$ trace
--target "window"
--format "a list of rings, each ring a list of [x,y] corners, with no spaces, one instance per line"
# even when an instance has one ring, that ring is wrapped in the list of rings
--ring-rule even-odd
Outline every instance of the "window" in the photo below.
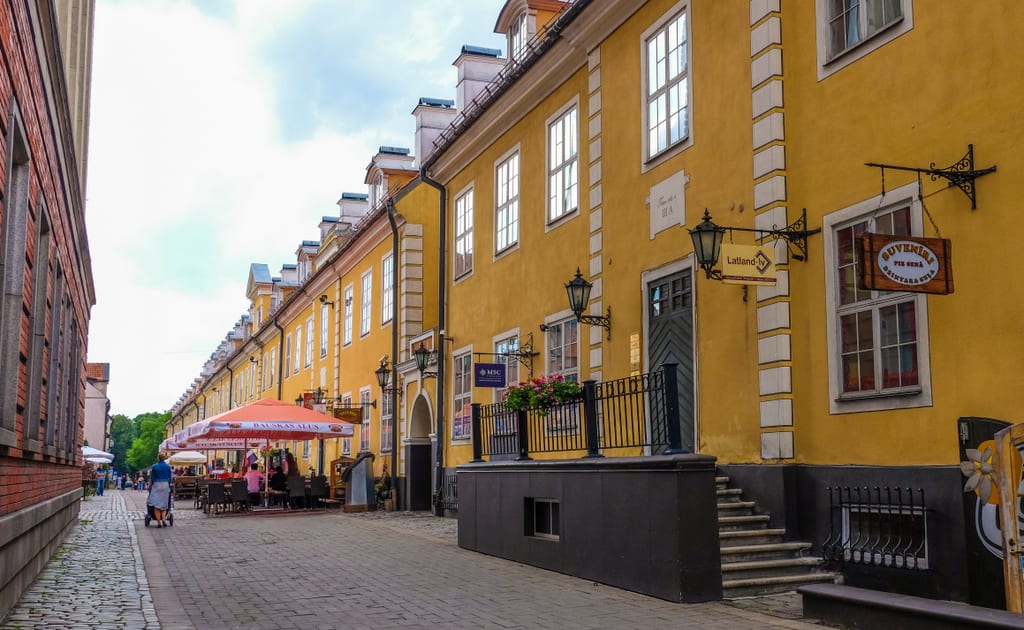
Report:
[[[495,344],[496,363],[503,363],[506,367],[506,385],[512,385],[519,382],[519,361],[517,355],[519,349],[518,340],[518,336],[514,335],[496,341]],[[499,401],[503,399],[503,395],[507,388],[495,390],[496,400]]]
[[[518,337],[514,335],[495,342],[496,362],[503,363],[506,367],[506,385],[513,385],[519,382],[519,361],[517,356],[510,356],[519,352]],[[499,435],[507,435],[516,432],[517,413],[506,411],[496,416],[494,434]],[[500,402],[504,400],[504,395],[508,387],[500,389],[495,389],[495,402]]]
[[[392,399],[390,393],[386,390],[382,390],[381,403],[381,422],[380,449],[382,453],[387,452],[391,452],[393,443],[393,416]]]
[[[507,249],[518,242],[519,236],[519,153],[515,152],[505,160],[499,163],[496,169],[496,185],[495,250],[499,253]]]
[[[509,55],[511,60],[519,61],[525,52],[526,48],[526,43],[529,38],[528,29],[528,15],[525,11],[517,17],[510,27],[508,35],[509,41]]]
[[[313,318],[309,317],[306,323],[306,336],[305,359],[305,367],[310,367],[312,363],[313,351],[313,329],[314,325]]]
[[[578,353],[578,322],[574,319],[567,319],[547,326],[546,336],[547,358],[547,374],[560,374],[567,380],[578,381],[579,374]]]
[[[470,351],[454,357],[454,389],[453,393],[454,409],[452,425],[452,440],[468,439],[471,437],[471,423],[472,415],[471,411],[472,393],[472,355]]]
[[[385,196],[386,187],[385,186],[385,178],[383,174],[378,174],[374,180],[371,189],[371,201],[370,205],[371,209],[378,207],[382,202]]]
[[[655,157],[688,137],[689,131],[689,99],[687,15],[685,11],[669,18],[666,24],[655,26],[655,31],[645,40],[646,94],[647,160]]]
[[[298,374],[300,367],[302,340],[302,329],[301,325],[296,327],[295,336],[295,344],[293,360],[293,372]],[[287,357],[286,359],[286,366],[287,364]]]
[[[578,351],[579,345],[578,334],[579,324],[574,318],[547,325],[546,339],[547,357],[547,374],[560,374],[568,381],[579,382],[579,372]],[[556,407],[547,416],[547,430],[554,431],[576,430],[579,426],[579,414],[578,405],[569,404]]]
[[[367,335],[370,331],[370,324],[372,308],[372,271],[368,271],[361,277],[361,319],[360,332],[361,336]]]
[[[370,393],[369,389],[364,389],[360,391],[360,400],[362,416],[362,423],[360,433],[360,452],[370,452],[370,433],[371,429],[370,406]]]
[[[283,370],[285,379],[291,374],[291,370],[289,369],[288,362],[289,358],[293,356],[292,351],[292,335],[290,334],[286,336],[286,342],[284,356],[283,354],[284,359],[285,369]]]
[[[328,344],[329,318],[328,305],[322,303],[320,313],[320,357],[323,358],[327,356]]]
[[[346,456],[351,455],[351,449],[352,437],[343,437],[341,447],[342,455]],[[351,394],[346,394],[342,396],[342,406],[349,409],[352,405],[352,398]]]
[[[473,267],[473,190],[469,189],[456,198],[455,207],[455,243],[454,278],[459,278],[471,272]]]
[[[831,314],[829,333],[831,409],[833,413],[925,406],[931,404],[927,347],[927,303],[923,294],[900,292],[862,290],[857,286],[860,262],[856,253],[861,236],[868,232],[896,235],[921,235],[921,208],[910,194],[916,195],[916,183],[888,193],[885,197],[898,201],[883,208],[877,198],[825,217],[825,253],[832,266],[826,302]]]
[[[302,442],[302,459],[309,461],[311,457],[311,441],[307,440]]]
[[[394,260],[392,254],[388,254],[382,261],[382,304],[381,308],[382,314],[382,324],[392,321],[393,316],[394,305],[393,298],[393,292],[395,279],[394,274]]]
[[[275,375],[276,370],[277,360],[276,348],[271,349],[270,360],[269,386],[273,388]]]
[[[344,296],[344,309],[343,336],[344,334],[343,344],[347,345],[351,344],[353,337],[353,304],[354,288],[350,285],[345,289]]]
[[[885,45],[913,28],[913,10],[912,0],[816,0],[818,79],[822,79]]]
[[[828,9],[829,44],[829,57],[833,57],[853,47],[862,41],[871,37],[898,21],[902,16],[901,0],[832,0],[827,3]]]
[[[526,530],[524,535],[529,536],[556,540],[560,539],[560,502],[553,499],[530,498],[526,497],[524,501]]]
[[[578,206],[578,117],[577,108],[574,102],[569,110],[557,117],[548,127],[548,149],[549,153],[548,168],[548,223],[553,222],[576,210]]]

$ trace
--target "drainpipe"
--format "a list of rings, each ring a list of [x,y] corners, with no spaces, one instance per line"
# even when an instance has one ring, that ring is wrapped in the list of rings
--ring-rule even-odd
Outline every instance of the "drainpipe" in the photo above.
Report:
[[[445,187],[439,182],[430,178],[425,168],[421,168],[420,175],[422,181],[439,191],[439,251],[438,274],[438,315],[437,380],[437,420],[436,437],[437,441],[435,485],[434,496],[439,496],[443,485],[445,432],[444,425],[446,406],[444,402],[445,388],[445,352],[444,342],[446,307],[446,275],[447,247],[446,210],[447,192]],[[435,514],[443,517],[443,511],[439,506],[435,506]]]
[[[229,410],[233,408],[233,404],[234,390],[233,384],[234,376],[233,371],[229,364],[225,366],[229,372]]]
[[[279,325],[277,316],[273,321],[274,326],[279,330],[279,358],[277,367],[278,371],[277,395],[276,398],[282,401],[283,385],[282,381],[283,377],[283,372],[284,360],[283,355],[285,334],[283,328]]]
[[[398,423],[399,417],[397,400],[398,396],[397,365],[399,358],[399,316],[399,235],[395,217],[396,210],[393,202],[390,198],[387,203],[387,214],[392,234],[392,303],[392,315],[391,382],[392,386],[390,391],[392,414],[392,450],[391,473],[392,492],[400,495],[397,473],[398,469],[397,464],[399,454],[398,435],[399,437]],[[394,503],[399,506],[404,497],[396,496]]]
[[[195,405],[197,415],[196,422],[200,421],[199,415],[200,417],[200,412],[198,403],[196,399],[194,397],[193,402],[194,407]]]

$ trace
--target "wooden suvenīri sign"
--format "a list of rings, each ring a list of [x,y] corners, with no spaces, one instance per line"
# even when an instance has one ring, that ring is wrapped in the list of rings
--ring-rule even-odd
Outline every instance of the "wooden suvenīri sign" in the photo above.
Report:
[[[949,294],[953,292],[953,282],[951,256],[951,242],[947,239],[900,236],[866,233],[859,240],[859,288],[869,290],[901,291],[940,294]]]

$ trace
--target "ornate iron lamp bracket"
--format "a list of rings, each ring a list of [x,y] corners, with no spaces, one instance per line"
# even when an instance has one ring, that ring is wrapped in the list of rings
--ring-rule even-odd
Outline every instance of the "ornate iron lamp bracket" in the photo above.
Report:
[[[498,353],[478,352],[472,353],[476,356],[500,357],[502,358],[513,357],[527,369],[529,374],[533,375],[533,357],[539,354],[533,350],[533,335],[531,331],[528,335],[527,341],[520,346],[518,350],[511,352]]]
[[[984,169],[975,169],[973,144],[968,144],[967,152],[960,160],[945,168],[936,168],[935,163],[931,163],[929,168],[919,168],[869,162],[867,166],[885,169],[908,171],[928,175],[932,181],[936,181],[940,178],[947,180],[949,187],[957,186],[970,200],[972,210],[976,209],[976,198],[975,179],[998,170],[995,165]]]

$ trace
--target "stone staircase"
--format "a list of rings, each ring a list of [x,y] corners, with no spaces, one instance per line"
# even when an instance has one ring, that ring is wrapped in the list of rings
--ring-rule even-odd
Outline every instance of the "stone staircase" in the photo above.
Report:
[[[811,542],[785,542],[785,529],[768,529],[770,515],[757,513],[755,501],[743,501],[741,489],[728,487],[729,477],[716,476],[720,546],[723,580],[723,597],[727,599],[756,596],[795,590],[798,586],[814,583],[841,583],[841,574],[825,571],[821,557],[810,555]]]

